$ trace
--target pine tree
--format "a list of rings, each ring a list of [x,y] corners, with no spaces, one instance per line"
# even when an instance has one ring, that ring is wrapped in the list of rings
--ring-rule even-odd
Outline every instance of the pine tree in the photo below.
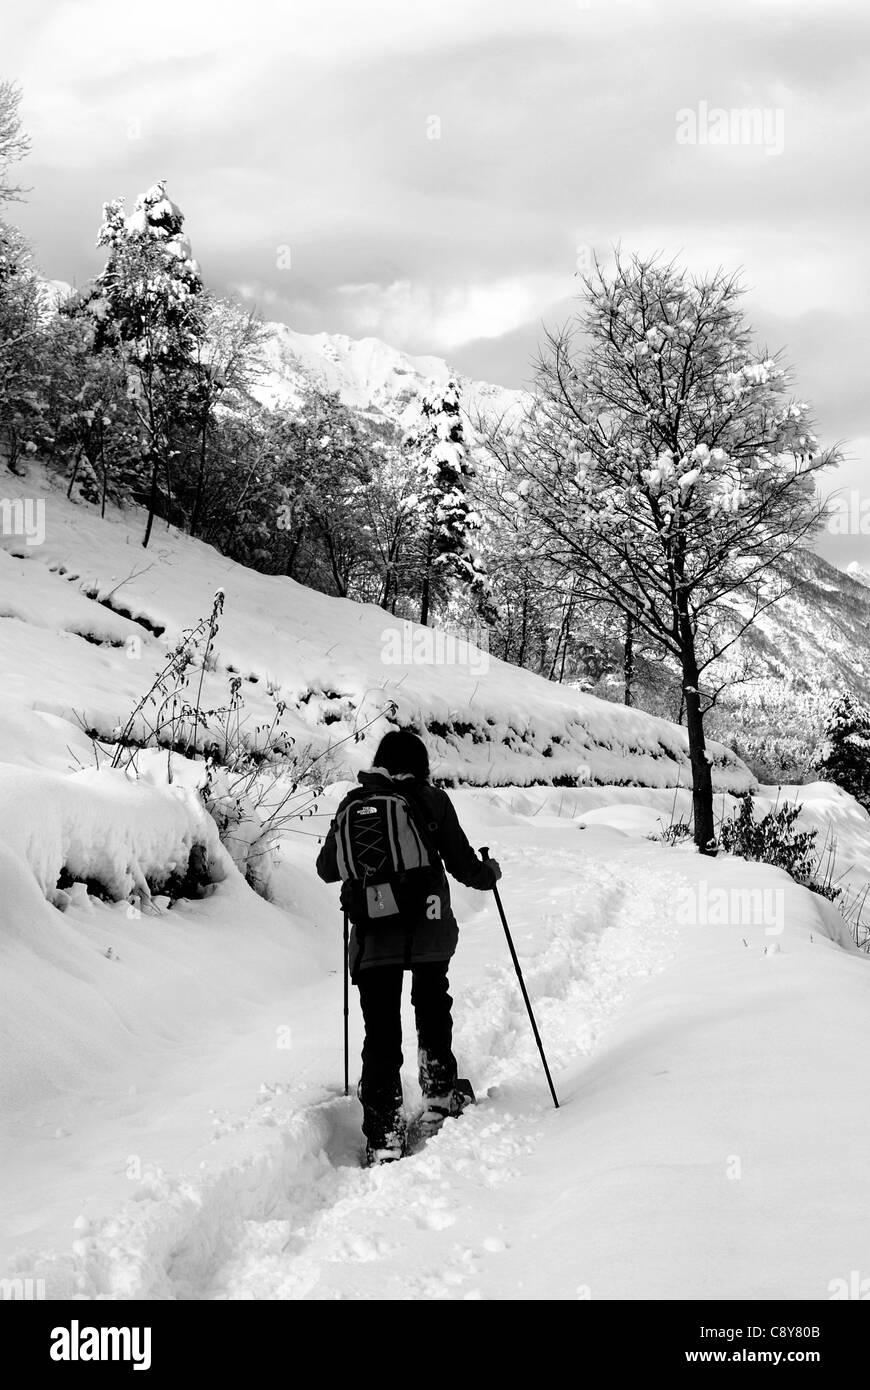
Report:
[[[835,697],[830,705],[823,729],[822,740],[814,756],[812,765],[818,772],[821,779],[831,781],[853,795],[864,808],[870,811],[870,709],[846,691]]]
[[[487,590],[486,575],[474,542],[481,529],[481,520],[468,495],[474,474],[467,458],[457,383],[451,378],[444,389],[436,391],[423,399],[421,424],[406,437],[406,445],[420,457],[420,486],[416,495],[416,510],[420,533],[420,623],[426,626],[434,601],[446,598],[450,579],[455,579],[472,590],[484,603]]]
[[[97,279],[70,307],[71,312],[88,314],[93,322],[95,351],[117,351],[125,366],[129,396],[135,407],[141,431],[141,466],[147,494],[148,516],[143,545],[148,546],[163,481],[167,507],[171,496],[171,463],[174,456],[173,435],[186,412],[190,414],[193,383],[194,338],[202,301],[202,279],[183,228],[184,218],[179,208],[166,195],[165,181],[160,181],[138,198],[133,213],[125,217],[123,200],[116,199],[106,204],[97,244],[108,249],[108,260]]]

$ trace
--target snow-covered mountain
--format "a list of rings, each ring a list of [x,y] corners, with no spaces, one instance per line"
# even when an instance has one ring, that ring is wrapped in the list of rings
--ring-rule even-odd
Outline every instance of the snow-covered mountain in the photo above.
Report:
[[[866,586],[870,587],[870,572],[858,562],[853,560],[846,567],[846,573],[851,577]]]
[[[339,394],[343,402],[354,409],[407,424],[414,412],[414,402],[434,384],[442,387],[453,373],[449,363],[437,356],[412,356],[373,337],[355,339],[343,334],[301,334],[283,323],[267,323],[266,357],[267,369],[255,393],[268,405],[297,400],[307,384],[316,384]],[[498,385],[459,377],[465,409],[474,420],[476,413],[495,417],[517,406],[523,393]]]
[[[845,689],[862,699],[870,698],[870,591],[853,570],[844,572],[813,552],[799,548],[792,557],[792,589],[774,606],[762,613],[743,639],[729,652],[727,669],[735,683],[709,718],[710,733],[739,749],[763,781],[794,780],[812,774],[811,759],[818,742],[832,695]]]
[[[472,380],[457,373],[445,359],[434,355],[412,355],[373,336],[357,339],[342,333],[304,334],[279,321],[265,322],[264,370],[253,392],[265,405],[298,404],[306,388],[312,385],[337,392],[345,405],[371,416],[384,417],[405,426],[415,415],[414,403],[434,385],[443,387],[452,375],[461,385],[464,409],[473,421],[479,414],[495,418],[519,406],[524,393],[494,383]],[[74,291],[71,285],[61,280],[42,281],[46,310],[51,313]]]

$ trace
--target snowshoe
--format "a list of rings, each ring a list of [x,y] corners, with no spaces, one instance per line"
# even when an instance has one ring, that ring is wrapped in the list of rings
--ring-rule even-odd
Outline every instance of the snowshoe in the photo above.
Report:
[[[458,1078],[452,1091],[446,1095],[424,1097],[423,1108],[410,1127],[405,1152],[412,1152],[439,1131],[447,1118],[457,1117],[470,1105],[476,1104],[476,1098],[470,1082],[467,1078]]]
[[[392,1163],[400,1160],[403,1156],[403,1148],[385,1147],[379,1148],[367,1143],[365,1152],[364,1167],[374,1167]]]

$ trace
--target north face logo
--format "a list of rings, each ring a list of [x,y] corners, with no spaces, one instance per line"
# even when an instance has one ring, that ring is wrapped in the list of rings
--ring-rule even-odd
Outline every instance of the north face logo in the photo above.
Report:
[[[377,814],[377,808],[373,806],[364,806],[358,809],[358,815],[370,815]]]

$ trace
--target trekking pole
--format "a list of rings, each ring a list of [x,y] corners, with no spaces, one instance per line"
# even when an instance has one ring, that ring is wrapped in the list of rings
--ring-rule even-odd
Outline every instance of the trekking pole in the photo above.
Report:
[[[497,886],[493,884],[493,891],[522,994],[527,1009],[535,1039],[541,1058],[546,1077],[555,1108],[560,1108],[558,1100],[545,1055],[543,1046],[524,981],[521,969]],[[481,847],[479,853],[484,860],[489,859],[489,847]]]
[[[344,977],[344,1095],[349,1096],[349,998],[348,975],[349,939],[348,928],[348,917],[346,912],[343,912],[343,921],[344,967],[343,973]]]

